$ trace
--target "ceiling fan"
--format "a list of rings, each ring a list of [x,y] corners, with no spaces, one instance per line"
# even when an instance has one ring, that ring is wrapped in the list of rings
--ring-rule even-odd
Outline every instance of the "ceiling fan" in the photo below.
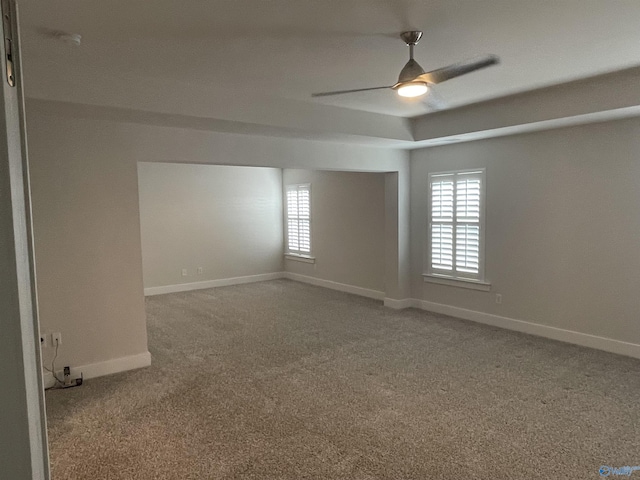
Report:
[[[374,90],[393,89],[402,97],[418,97],[427,93],[431,86],[499,63],[499,58],[494,55],[489,55],[473,60],[458,63],[432,71],[427,72],[413,59],[414,48],[418,43],[423,35],[423,31],[407,31],[400,34],[400,38],[409,46],[410,58],[401,71],[397,81],[394,85],[317,93],[312,94],[312,97],[320,97]]]

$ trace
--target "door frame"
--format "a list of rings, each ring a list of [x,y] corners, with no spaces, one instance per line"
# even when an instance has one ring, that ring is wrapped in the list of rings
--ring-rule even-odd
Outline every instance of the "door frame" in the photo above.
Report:
[[[50,478],[43,383],[42,376],[31,211],[31,203],[25,123],[23,81],[21,69],[17,4],[14,0],[0,0],[2,11],[0,53],[2,59],[0,70],[0,94],[4,115],[0,115],[0,303],[2,307],[2,327],[0,337],[0,375],[4,391],[0,397],[0,470],[5,478],[45,480]]]

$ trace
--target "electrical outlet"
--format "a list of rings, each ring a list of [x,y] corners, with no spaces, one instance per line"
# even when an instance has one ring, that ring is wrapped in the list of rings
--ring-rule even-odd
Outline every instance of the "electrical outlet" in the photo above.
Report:
[[[181,271],[181,275],[184,277],[188,276],[188,270],[186,269],[182,269]]]
[[[197,270],[197,274],[199,275],[203,274],[203,267],[198,267]]]
[[[52,339],[52,344],[55,348],[56,346],[57,345],[62,345],[62,336],[60,332],[56,332],[51,335]]]
[[[496,294],[495,296],[495,300],[496,304],[501,304],[502,302],[502,295],[500,294]]]

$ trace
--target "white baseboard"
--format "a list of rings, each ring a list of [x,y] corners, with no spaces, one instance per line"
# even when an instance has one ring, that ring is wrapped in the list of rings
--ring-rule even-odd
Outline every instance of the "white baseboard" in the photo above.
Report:
[[[290,272],[284,272],[283,278],[327,288],[353,294],[379,300],[384,300],[384,292],[350,285],[317,278],[298,274]]]
[[[640,358],[640,345],[612,339],[554,327],[471,310],[427,301],[414,299],[412,306],[425,310],[502,328],[521,332],[560,341],[636,358]]]
[[[276,272],[265,274],[231,278],[149,288],[145,289],[145,296],[249,283],[271,280],[283,278],[379,300],[384,300],[384,305],[391,308],[400,309],[413,307],[510,330],[518,331],[529,334],[636,358],[640,358],[640,345],[617,340],[559,328],[515,319],[428,301],[410,298],[402,299],[385,298],[384,292],[331,281],[289,272]],[[139,367],[135,366],[114,371],[111,367],[105,369],[105,373],[100,373],[92,376],[99,376]],[[99,372],[101,363],[84,367],[86,371],[92,372],[94,368]],[[117,362],[125,359],[117,359],[111,362]],[[90,378],[85,372],[85,378]]]
[[[203,289],[251,283],[285,278],[292,280],[332,289],[379,300],[384,299],[384,292],[331,281],[289,272],[275,272],[271,273],[247,276],[188,283],[145,288],[144,291],[145,296],[149,296]]]
[[[416,300],[411,298],[399,299],[393,299],[384,297],[384,306],[394,309],[403,309],[413,307],[415,304]]]
[[[149,296],[180,292],[226,286],[251,283],[264,281],[284,278],[284,272],[275,272],[271,273],[263,274],[212,280],[180,284],[154,287],[144,288],[144,295]]]
[[[79,366],[71,366],[71,378],[78,378],[82,373],[83,379],[89,379],[121,372],[151,366],[151,356],[149,352],[145,352],[140,354],[124,357],[117,358],[101,362]],[[44,383],[47,388],[54,384],[53,374],[45,370],[43,377]],[[58,377],[62,379],[64,374],[63,370],[58,370],[56,373]]]

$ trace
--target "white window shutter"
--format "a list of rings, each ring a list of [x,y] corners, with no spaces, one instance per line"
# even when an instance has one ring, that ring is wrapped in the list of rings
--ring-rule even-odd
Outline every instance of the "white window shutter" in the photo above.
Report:
[[[479,236],[480,232],[478,226],[464,225],[456,225],[456,271],[476,275],[479,273]]]
[[[464,175],[458,174],[456,181],[456,217],[458,221],[472,221],[479,222],[480,218],[480,213],[481,179],[477,177],[469,175]]]
[[[299,235],[298,220],[289,218],[288,221],[288,250],[294,252],[299,250]]]
[[[479,274],[480,232],[481,180],[477,172],[456,174],[456,271],[461,273],[475,276]]]
[[[438,270],[449,271],[453,270],[453,229],[454,207],[454,179],[453,175],[443,175],[434,178],[431,184],[431,213],[432,217],[431,230],[431,268]]]
[[[454,184],[452,175],[448,175],[433,181],[431,186],[432,192],[432,218],[436,221],[449,220],[449,221],[453,219],[454,202]]]
[[[433,173],[429,176],[430,196],[430,220],[429,229],[430,261],[428,265],[428,273],[466,279],[482,280],[483,224],[483,192],[484,170]]]
[[[453,230],[452,225],[436,224],[432,224],[432,241],[431,256],[432,268],[443,270],[451,271],[453,266]]]
[[[298,208],[297,197],[297,190],[287,190],[287,206],[288,218],[293,218],[297,217]]]
[[[311,250],[311,225],[310,184],[304,184],[302,185],[288,185],[286,191],[287,233],[287,249],[289,253],[300,254],[310,254]]]

